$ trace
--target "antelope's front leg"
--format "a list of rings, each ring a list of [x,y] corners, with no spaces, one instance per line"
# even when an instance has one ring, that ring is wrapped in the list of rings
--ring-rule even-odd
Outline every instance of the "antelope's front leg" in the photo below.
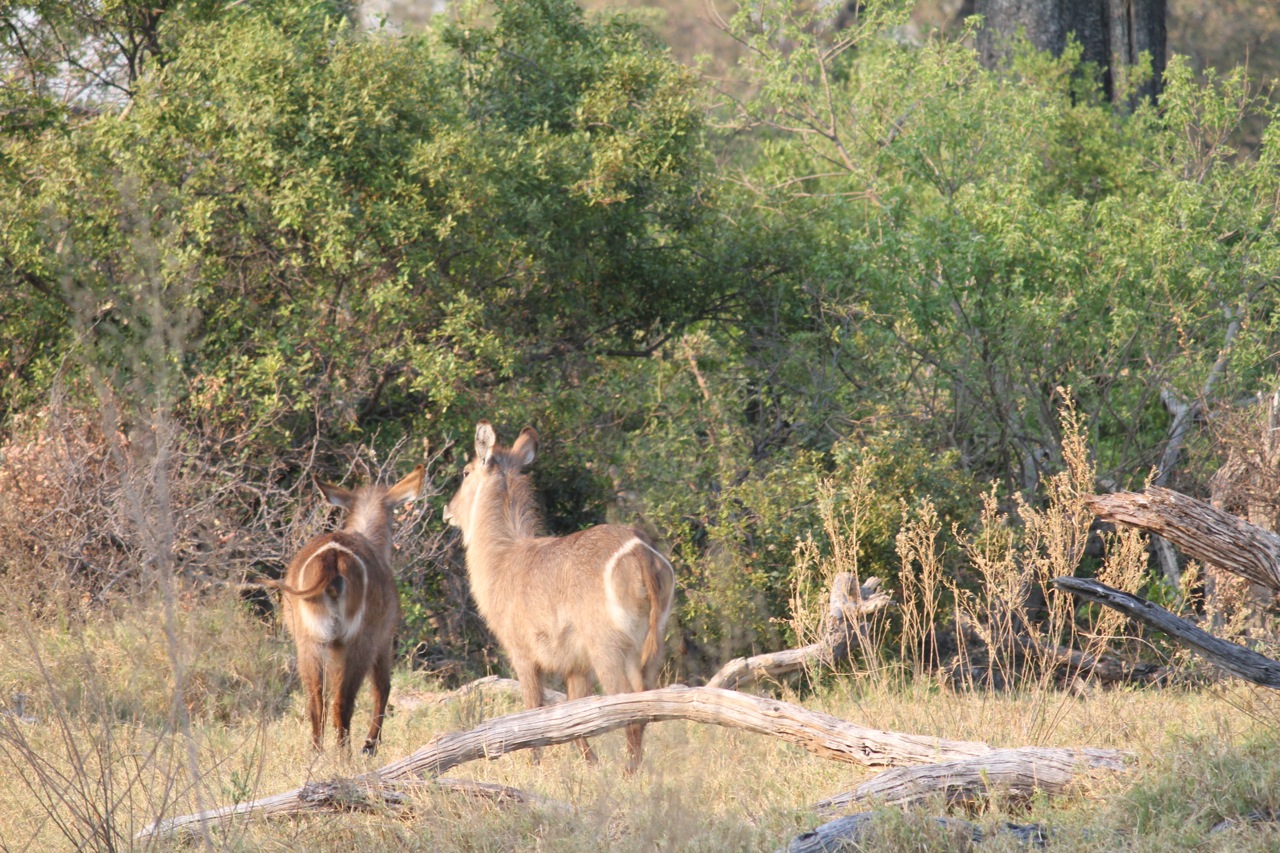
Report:
[[[565,676],[567,699],[572,700],[582,698],[591,694],[591,687],[590,676],[585,673],[572,673]],[[585,761],[590,764],[596,764],[598,760],[587,739],[583,737],[575,740]]]

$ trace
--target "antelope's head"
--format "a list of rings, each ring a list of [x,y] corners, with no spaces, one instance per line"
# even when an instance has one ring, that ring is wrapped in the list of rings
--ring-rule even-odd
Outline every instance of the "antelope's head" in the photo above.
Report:
[[[389,560],[392,537],[393,513],[397,507],[418,497],[422,489],[425,475],[425,466],[420,464],[408,475],[392,486],[370,485],[351,490],[315,479],[315,484],[330,504],[346,509],[349,514],[344,529],[349,532],[362,534],[378,546]]]
[[[464,545],[468,545],[476,533],[477,505],[481,494],[493,484],[513,474],[518,474],[534,461],[539,437],[533,427],[526,427],[509,449],[498,445],[495,431],[489,422],[483,420],[477,423],[475,442],[475,455],[463,468],[460,488],[444,509],[444,521],[461,530]]]

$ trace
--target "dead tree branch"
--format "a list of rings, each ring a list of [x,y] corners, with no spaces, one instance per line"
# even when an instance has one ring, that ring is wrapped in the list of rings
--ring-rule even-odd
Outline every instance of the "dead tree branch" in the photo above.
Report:
[[[1053,794],[1065,793],[1091,770],[1126,771],[1127,754],[1116,750],[1035,747],[993,750],[980,756],[889,770],[875,776],[851,791],[828,798],[816,804],[820,814],[836,813],[852,805],[882,804],[907,806],[915,804],[941,793],[949,804],[972,804],[985,800],[994,792],[1025,798],[1038,791]]]
[[[443,734],[410,755],[369,774],[341,783],[339,794],[315,784],[250,802],[157,822],[143,830],[139,838],[165,835],[204,824],[220,824],[238,817],[292,814],[318,808],[359,808],[383,798],[387,791],[396,792],[402,782],[437,776],[462,763],[524,749],[570,742],[580,737],[593,737],[635,722],[688,720],[750,731],[792,742],[819,756],[840,762],[873,766],[897,766],[981,755],[991,751],[988,744],[874,730],[777,700],[718,689],[676,686],[642,693],[590,697],[489,720],[469,731]]]
[[[795,837],[785,848],[785,853],[832,853],[838,851],[863,849],[860,845],[864,844],[876,818],[874,813],[864,812],[842,817]],[[980,844],[986,837],[984,830],[974,823],[957,818],[940,816],[930,819],[954,835],[960,843],[957,849],[968,849],[969,844]],[[1047,839],[1047,834],[1043,827],[1034,824],[1022,825],[1008,823],[998,832],[1011,834],[1024,845],[1043,845]]]
[[[1262,686],[1280,689],[1280,663],[1254,651],[1211,635],[1191,623],[1140,597],[1108,587],[1095,581],[1070,577],[1061,577],[1051,581],[1054,586],[1121,612],[1167,634],[1178,643],[1194,650],[1222,669],[1238,677]]]

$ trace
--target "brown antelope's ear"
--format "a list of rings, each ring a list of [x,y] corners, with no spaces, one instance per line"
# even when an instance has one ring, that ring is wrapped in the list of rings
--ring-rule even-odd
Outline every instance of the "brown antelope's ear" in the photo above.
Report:
[[[425,474],[425,465],[419,464],[413,471],[388,490],[385,500],[390,506],[397,506],[407,501],[414,500],[420,494]]]
[[[344,508],[349,510],[354,500],[354,493],[338,486],[321,481],[318,477],[313,476],[313,480],[316,486],[322,493],[330,504]]]
[[[511,449],[512,456],[521,467],[528,467],[534,460],[538,442],[537,432],[531,427],[526,427],[522,431]]]
[[[477,423],[475,445],[477,462],[482,465],[487,465],[497,440],[493,427],[489,422],[483,420]]]

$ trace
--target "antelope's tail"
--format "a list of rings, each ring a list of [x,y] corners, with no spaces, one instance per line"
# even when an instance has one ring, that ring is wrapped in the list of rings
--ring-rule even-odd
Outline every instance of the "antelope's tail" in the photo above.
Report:
[[[300,589],[294,587],[282,580],[264,579],[260,580],[264,585],[278,589],[288,595],[299,598],[306,599],[314,598],[325,590],[336,576],[340,574],[337,563],[332,554],[323,554],[311,559],[314,563],[318,559],[320,566],[319,577],[315,583],[309,587]]]
[[[669,561],[649,542],[647,537],[640,535],[641,540],[653,554],[652,558],[644,561],[643,577],[649,600],[649,628],[642,651],[641,669],[647,669],[650,662],[657,658],[660,653],[663,625],[670,603],[672,589],[667,588],[666,577],[670,577],[674,584],[674,571]]]

